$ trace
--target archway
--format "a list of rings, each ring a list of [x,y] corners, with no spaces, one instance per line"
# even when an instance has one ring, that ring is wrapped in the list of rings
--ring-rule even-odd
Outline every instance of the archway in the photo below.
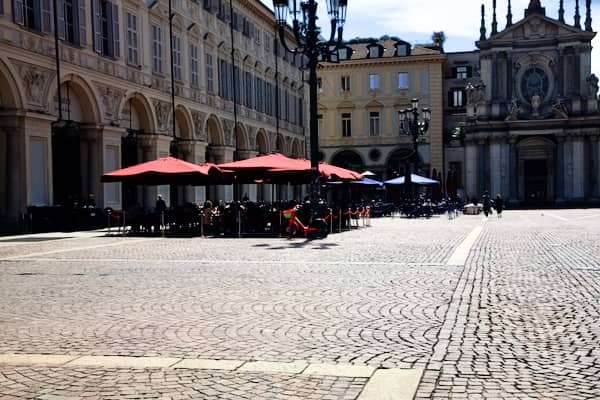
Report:
[[[270,153],[270,148],[268,138],[265,131],[260,129],[257,133],[256,141],[257,145],[257,149],[258,153],[262,155]]]
[[[361,157],[357,152],[350,150],[344,150],[339,152],[332,157],[331,164],[358,172],[364,171],[364,162]]]
[[[99,110],[93,92],[88,84],[81,77],[71,76],[61,83],[61,100],[62,120],[53,124],[52,133],[53,184],[54,204],[69,207],[80,205],[88,200],[88,196],[97,195],[101,188],[99,181],[101,168],[99,132],[96,124],[99,120]],[[53,105],[58,114],[58,101]]]
[[[206,124],[207,140],[207,144],[205,158],[207,162],[217,163],[221,162],[214,150],[214,146],[223,146],[224,144],[223,131],[220,122],[216,116],[212,115],[207,119]]]
[[[386,164],[385,179],[392,179],[400,176],[404,176],[406,172],[407,164],[412,161],[413,153],[412,149],[408,148],[400,148],[393,151],[388,157]]]
[[[145,161],[143,152],[142,147],[140,142],[142,137],[154,131],[152,113],[150,104],[146,98],[140,93],[133,93],[125,100],[120,114],[121,122],[121,126],[125,128],[121,138],[121,167],[123,168],[138,164]],[[143,204],[144,195],[142,186],[123,183],[121,185],[121,199],[123,209],[128,209],[138,204]]]
[[[277,136],[276,143],[276,148],[277,152],[282,153],[280,154],[285,154],[286,152],[285,140],[282,134],[278,134]]]
[[[9,68],[0,59],[0,110],[4,110],[0,119],[0,234],[5,229],[12,232],[16,228],[15,223],[23,205],[20,196],[22,191],[20,187],[26,181],[24,177],[26,172],[23,164],[19,162],[20,156],[18,149],[20,139],[17,128],[18,120],[14,111],[22,108],[20,91]]]

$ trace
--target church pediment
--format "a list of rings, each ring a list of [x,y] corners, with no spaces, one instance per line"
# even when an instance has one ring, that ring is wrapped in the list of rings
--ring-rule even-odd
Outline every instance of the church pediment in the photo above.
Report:
[[[376,100],[372,100],[364,106],[368,109],[370,108],[372,109],[375,108],[382,108],[384,107],[383,103],[380,102]]]
[[[493,47],[495,42],[503,43],[524,40],[535,40],[554,39],[563,36],[568,36],[572,37],[575,34],[579,34],[586,33],[581,30],[565,24],[556,20],[544,16],[539,14],[532,14],[526,18],[487,39],[488,40],[477,42],[485,47]]]
[[[353,102],[349,101],[343,101],[339,103],[338,102],[337,109],[351,109],[355,108],[355,106]]]

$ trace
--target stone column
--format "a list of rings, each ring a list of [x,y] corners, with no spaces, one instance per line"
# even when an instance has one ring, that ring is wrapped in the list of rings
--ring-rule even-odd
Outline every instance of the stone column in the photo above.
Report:
[[[143,186],[143,208],[147,210],[153,209],[155,205],[157,194],[157,190],[155,186]],[[142,151],[142,162],[150,161],[156,158],[154,155],[154,145],[151,139],[142,139],[138,141]]]
[[[510,202],[514,203],[518,202],[518,170],[517,149],[516,147],[517,137],[514,136],[509,138],[509,182],[510,192],[509,196]]]
[[[479,197],[477,182],[478,172],[478,157],[477,146],[475,142],[470,141],[466,142],[465,159],[465,175],[466,179],[465,184],[465,193],[468,198],[467,201],[474,196]]]
[[[573,155],[572,136],[566,136],[563,144],[564,166],[564,180],[563,193],[564,199],[568,201],[573,198]]]
[[[502,184],[501,180],[502,174],[502,161],[501,154],[502,146],[501,139],[494,138],[490,142],[490,196],[494,196],[502,191]]]
[[[599,143],[600,136],[595,135],[590,137],[591,144],[590,149],[590,191],[590,196],[594,199],[600,199],[600,141]]]
[[[91,126],[93,127],[82,127],[80,132],[81,142],[82,187],[82,201],[86,201],[89,194],[93,194],[98,205],[103,204],[103,192],[100,181],[101,173],[101,166],[103,162],[100,136],[102,131],[101,127]]]
[[[241,196],[248,195],[248,197],[252,202],[257,200],[257,184],[241,184],[239,192]],[[238,150],[237,152],[239,159],[247,159],[252,158],[257,156],[258,152],[254,151],[244,150]]]
[[[194,142],[183,142],[179,144],[179,158],[190,163],[194,163],[195,156],[194,153]],[[178,186],[180,196],[177,196],[181,199],[182,197],[184,202],[195,203],[195,192],[194,187],[190,185],[184,186]]]
[[[555,198],[557,202],[563,202],[565,197],[565,161],[564,152],[565,136],[556,136],[557,146],[557,150],[556,173],[556,183]]]
[[[211,156],[215,164],[218,164],[232,162],[235,150],[235,148],[226,146],[211,146]],[[213,203],[221,200],[227,202],[233,200],[233,190],[232,185],[217,185],[211,188],[210,196]]]
[[[573,138],[572,172],[573,178],[573,200],[580,201],[584,199],[585,195],[585,150],[584,152],[585,138],[583,135],[578,135]]]
[[[16,219],[19,215],[21,211],[21,206],[24,202],[22,198],[22,185],[26,182],[24,165],[21,161],[21,155],[24,154],[22,145],[23,133],[18,129],[12,129],[7,132],[6,142],[7,156],[6,162],[8,174],[7,180],[6,209],[7,216],[11,219]]]
[[[486,146],[485,139],[479,139],[478,144],[478,183],[477,192],[479,196],[484,193],[485,190],[489,190],[489,187],[487,187],[486,166]]]

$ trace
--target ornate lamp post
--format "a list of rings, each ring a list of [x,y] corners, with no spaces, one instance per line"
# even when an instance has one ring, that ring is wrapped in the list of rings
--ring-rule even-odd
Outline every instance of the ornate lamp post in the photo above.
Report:
[[[286,50],[294,54],[302,54],[306,59],[309,75],[309,110],[310,156],[313,182],[312,193],[313,198],[319,198],[319,154],[317,108],[317,67],[320,60],[331,60],[333,55],[337,55],[338,51],[342,44],[343,28],[346,18],[348,0],[326,0],[331,27],[331,34],[328,40],[322,40],[320,36],[321,30],[316,24],[318,3],[314,0],[291,0],[291,7],[290,0],[273,0],[273,4],[281,42]],[[289,11],[291,13],[294,42],[290,47],[286,40],[285,30]]]
[[[400,134],[410,135],[412,142],[412,154],[406,159],[405,178],[405,183],[406,193],[409,193],[409,186],[411,183],[411,170],[410,163],[413,162],[415,172],[417,172],[419,159],[417,152],[419,143],[425,142],[425,136],[428,132],[430,119],[430,109],[426,107],[419,110],[419,100],[415,98],[411,102],[411,108],[406,109],[399,111]],[[418,117],[422,114],[421,121]]]

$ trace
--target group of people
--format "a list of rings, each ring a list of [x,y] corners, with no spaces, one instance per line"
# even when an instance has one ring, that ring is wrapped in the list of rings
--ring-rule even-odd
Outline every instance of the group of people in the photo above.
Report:
[[[496,211],[498,219],[502,217],[502,212],[504,208],[504,202],[500,194],[497,194],[496,198],[493,201],[491,198],[488,191],[483,194],[482,198],[483,212],[487,218],[489,214],[493,214],[492,209],[493,207]]]

